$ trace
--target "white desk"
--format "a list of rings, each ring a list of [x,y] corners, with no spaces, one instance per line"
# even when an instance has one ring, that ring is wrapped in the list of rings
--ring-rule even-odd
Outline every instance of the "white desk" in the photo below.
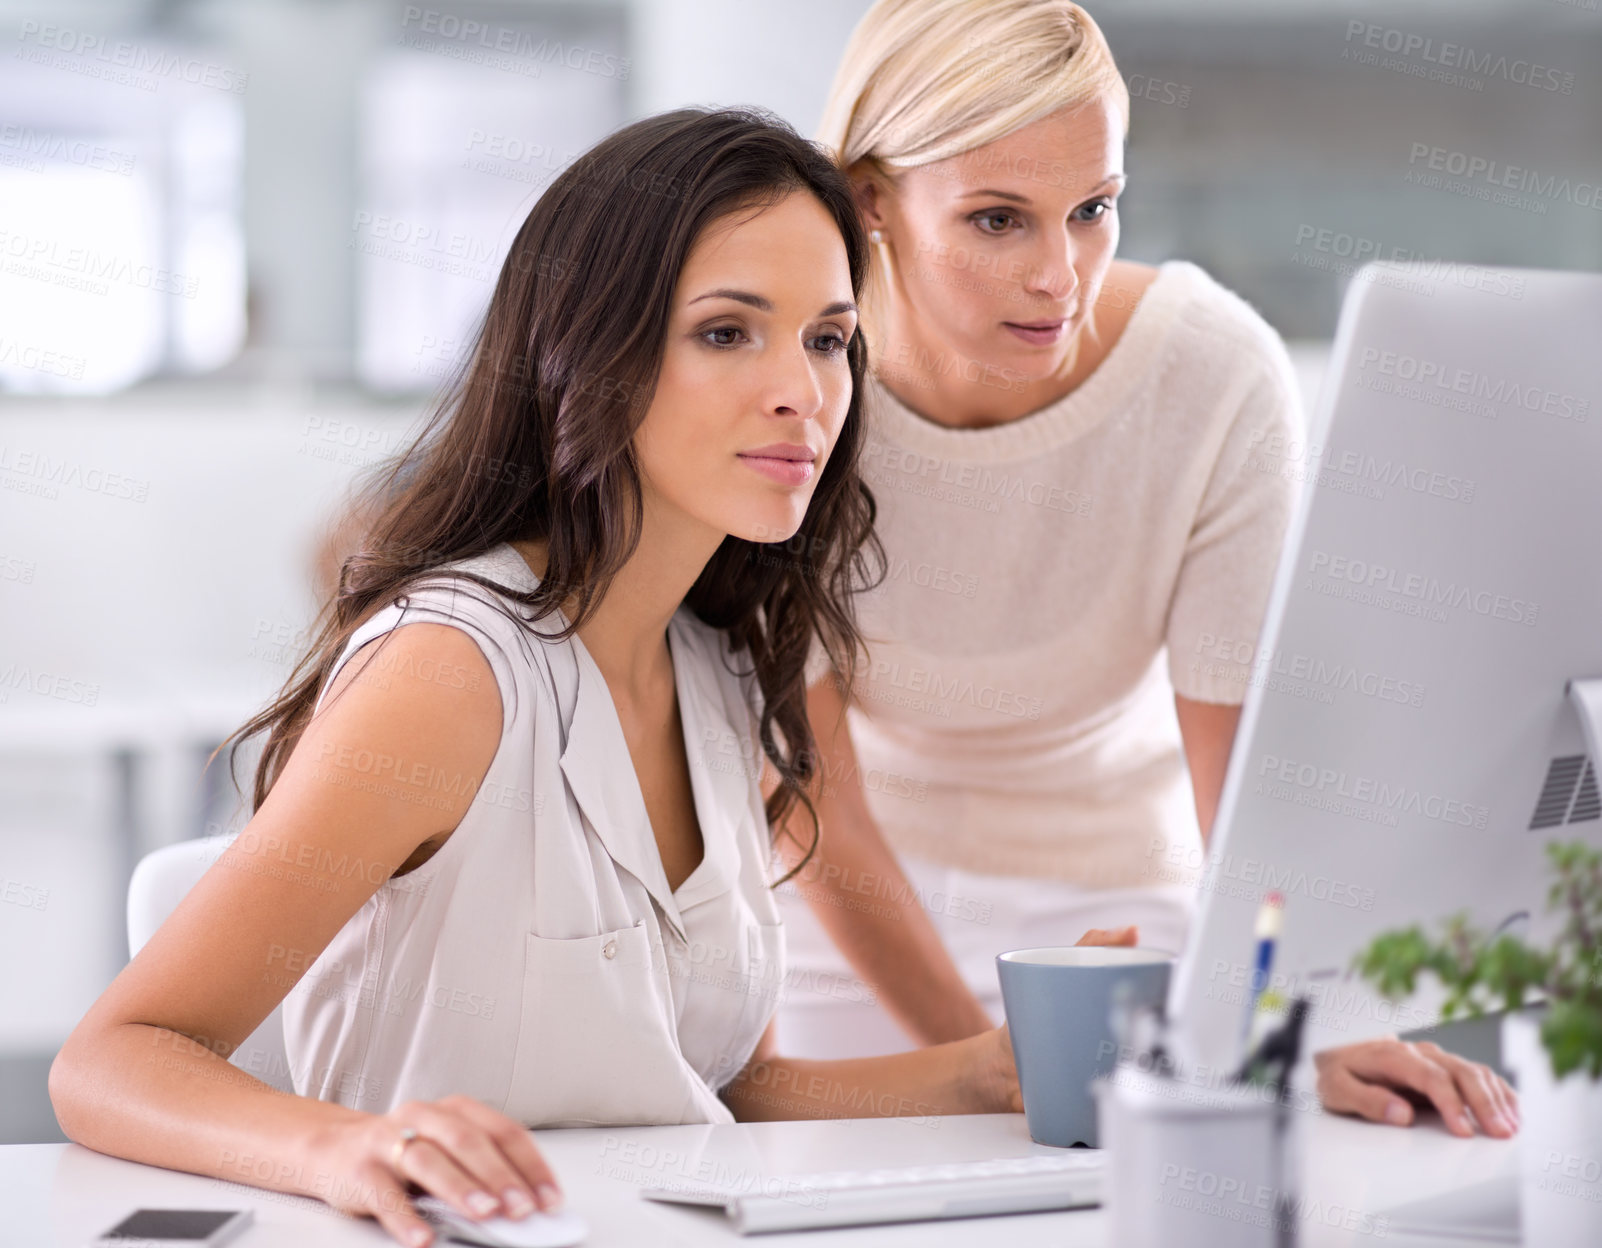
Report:
[[[570,1203],[592,1226],[587,1248],[653,1248],[657,1245],[744,1244],[751,1248],[774,1248],[803,1240],[821,1248],[1006,1244],[1008,1248],[1107,1244],[1104,1214],[1093,1210],[741,1238],[730,1232],[720,1213],[645,1202],[635,1189],[653,1183],[688,1182],[721,1169],[725,1178],[1054,1152],[1031,1143],[1020,1115],[987,1115],[937,1119],[885,1119],[537,1132],[537,1140],[557,1171]],[[347,1218],[316,1202],[113,1159],[74,1144],[0,1146],[0,1243],[37,1248],[79,1248],[137,1206],[254,1207],[257,1224],[235,1243],[241,1248],[337,1248],[394,1243],[372,1221]],[[1456,1140],[1433,1122],[1403,1130],[1319,1115],[1308,1118],[1303,1246],[1374,1244],[1382,1236],[1340,1230],[1340,1216],[1348,1208],[1373,1217],[1395,1204],[1514,1172],[1517,1145],[1483,1138]],[[1408,1242],[1392,1232],[1382,1242],[1403,1248]],[[1321,1220],[1332,1203],[1334,1227]]]

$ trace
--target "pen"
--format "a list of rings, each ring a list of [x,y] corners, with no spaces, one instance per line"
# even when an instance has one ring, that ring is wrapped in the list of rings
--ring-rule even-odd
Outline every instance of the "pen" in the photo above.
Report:
[[[1272,1088],[1277,1098],[1282,1098],[1287,1094],[1291,1074],[1300,1058],[1306,1020],[1310,1011],[1310,1000],[1301,995],[1293,1001],[1283,1024],[1266,1035],[1256,1050],[1248,1056],[1232,1077],[1232,1082]]]
[[[1264,990],[1269,981],[1277,939],[1280,933],[1283,919],[1284,897],[1280,891],[1271,891],[1264,898],[1256,920],[1254,961],[1244,1014],[1242,1029],[1242,1049],[1249,1049],[1256,1012]]]

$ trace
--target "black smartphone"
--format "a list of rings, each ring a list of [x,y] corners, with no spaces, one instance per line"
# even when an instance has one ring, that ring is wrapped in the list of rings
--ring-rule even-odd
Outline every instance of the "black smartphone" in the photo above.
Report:
[[[253,1213],[247,1210],[182,1209],[139,1209],[105,1232],[95,1241],[96,1245],[120,1248],[214,1248],[230,1241],[252,1224]]]

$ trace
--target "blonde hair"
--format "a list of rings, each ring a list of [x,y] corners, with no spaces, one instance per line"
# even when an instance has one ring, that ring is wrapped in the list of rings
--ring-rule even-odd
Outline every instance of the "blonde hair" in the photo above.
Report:
[[[877,0],[855,28],[838,69],[816,137],[846,170],[866,159],[888,172],[950,158],[1000,139],[1060,109],[1083,104],[1105,93],[1111,95],[1127,129],[1130,98],[1103,34],[1088,13],[1070,0]]]

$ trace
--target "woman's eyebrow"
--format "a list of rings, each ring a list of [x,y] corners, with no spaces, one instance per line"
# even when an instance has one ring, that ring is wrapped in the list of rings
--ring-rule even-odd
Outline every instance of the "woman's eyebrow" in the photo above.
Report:
[[[998,198],[1026,205],[1031,202],[1027,196],[1021,194],[990,188],[982,188],[965,192],[958,198],[972,198],[979,197]]]
[[[759,294],[728,288],[721,288],[704,293],[688,302],[693,303],[712,298],[725,298],[741,302],[765,312],[770,312],[774,309],[771,301]]]
[[[773,303],[765,297],[754,293],[730,288],[720,288],[704,293],[689,301],[693,303],[712,298],[725,298],[741,302],[765,312],[773,312]],[[858,312],[857,305],[850,301],[837,301],[824,308],[818,315],[829,316],[847,312]]]
[[[972,198],[981,197],[1002,199],[1028,206],[1031,202],[1028,196],[1015,192],[1007,191],[996,188],[981,188],[965,192],[957,198]],[[1126,180],[1126,175],[1122,173],[1110,174],[1087,193],[1091,195]]]

